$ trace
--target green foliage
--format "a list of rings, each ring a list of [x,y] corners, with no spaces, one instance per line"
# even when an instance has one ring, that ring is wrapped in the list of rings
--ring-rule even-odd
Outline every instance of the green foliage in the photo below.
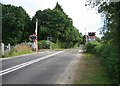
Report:
[[[19,7],[18,7],[11,5],[2,5],[3,10],[2,14],[3,16],[2,21],[3,19],[2,27],[3,25],[3,42],[5,43],[9,43],[13,45],[16,44],[26,41],[28,41],[29,34],[30,35],[34,33],[35,26],[36,20],[37,18],[38,20],[38,40],[46,40],[48,36],[52,37],[52,42],[55,43],[56,43],[58,39],[63,48],[67,48],[74,47],[75,44],[78,43],[80,44],[82,38],[81,35],[76,27],[73,26],[73,22],[71,18],[69,18],[67,14],[63,11],[62,7],[57,3],[54,9],[46,9],[42,11],[40,10],[36,12],[35,17],[34,15],[31,21],[29,16],[26,12],[21,6]],[[45,49],[44,42],[43,44],[43,45]]]
[[[117,65],[120,63],[120,57],[119,59],[120,55],[120,32],[119,34],[120,30],[120,18],[119,20],[120,14],[120,2],[113,2],[109,3],[109,4],[105,2],[101,3],[95,2],[94,3],[92,2],[92,4],[89,4],[94,7],[97,5],[98,7],[98,12],[102,14],[104,19],[104,26],[100,29],[104,36],[102,38],[102,42],[101,46],[97,47],[96,48],[97,53],[102,59],[104,66],[106,66],[107,70],[108,68],[109,73],[115,81],[115,83],[120,83],[120,66]],[[101,0],[100,0],[101,2],[103,1]],[[90,0],[89,1],[91,2]]]
[[[53,9],[57,10],[56,9],[61,11],[62,13],[63,11],[63,10],[61,6],[60,6],[58,2],[57,1],[55,8]]]
[[[41,49],[45,49],[50,48],[50,46],[48,47],[46,40],[42,40],[38,42],[38,48]]]
[[[77,29],[73,26],[73,22],[71,18],[68,17],[68,15],[65,15],[67,14],[63,12],[63,10],[59,4],[57,3],[54,9],[53,10],[49,9],[46,9],[42,11],[41,10],[37,11],[35,15],[32,19],[32,23],[33,25],[31,26],[35,26],[35,22],[36,18],[39,20],[38,29],[38,40],[46,40],[47,37],[50,36],[52,37],[52,42],[56,43],[58,40],[60,44],[61,43],[62,46],[60,47],[66,48],[75,47],[73,46],[77,43],[80,43],[82,38],[81,39],[81,35],[78,30],[79,29]],[[31,27],[34,28],[36,27]]]
[[[2,41],[5,43],[16,44],[20,43],[24,41],[27,41],[30,33],[30,20],[29,16],[26,12],[21,6],[17,7],[12,5],[2,5],[2,27],[3,25],[2,33],[3,33],[2,37],[3,37]]]
[[[98,37],[96,37],[96,41],[99,42],[101,42],[101,39]]]
[[[102,64],[106,67],[108,71],[111,75],[110,77],[114,78],[115,83],[118,83],[118,70],[119,72],[118,62],[119,56],[118,55],[117,48],[115,47],[111,44],[110,43],[104,44],[96,42],[91,42],[87,43],[85,47],[86,51],[87,52],[95,54],[100,58],[101,58],[102,62]]]
[[[38,42],[38,48],[41,49],[62,49],[61,43],[60,43],[57,41],[56,43],[52,42],[49,43],[51,44],[47,44],[47,41],[46,40],[42,40]]]
[[[74,84],[93,84],[90,86],[106,86],[108,84],[109,84],[108,86],[114,86],[113,79],[109,77],[109,75],[107,71],[105,70],[107,70],[106,67],[105,68],[102,64],[101,66],[101,60],[96,56],[92,54],[86,53],[85,53],[81,55],[81,59],[78,65],[78,70],[77,68],[75,79]]]
[[[104,66],[106,66],[106,68],[110,71],[107,71],[111,74],[111,78],[112,76],[117,84],[118,82],[118,72],[119,68],[118,65],[118,61],[119,57],[117,52],[117,48],[114,47],[110,44],[106,44],[102,46],[102,50],[103,49],[101,53],[99,53],[100,55]]]
[[[101,51],[102,53],[104,49],[102,43],[98,43],[95,47],[94,50],[95,48],[95,54],[100,55],[101,53]]]
[[[95,54],[96,52],[96,48],[98,48],[99,43],[96,41],[92,41],[94,42],[90,42],[86,43],[86,44],[85,48],[86,52]]]
[[[101,54],[102,54],[102,58],[103,57],[105,62],[104,62],[109,71],[112,76],[116,81],[116,83],[120,83],[120,74],[119,76],[120,69],[119,71],[120,67],[119,65],[118,67],[118,65],[120,61],[120,57],[119,59],[120,55],[120,32],[119,34],[120,30],[119,28],[120,26],[120,18],[119,20],[120,14],[120,2],[113,2],[109,4],[105,3],[101,4],[99,8],[99,12],[103,13],[105,15],[104,20],[104,28],[103,26],[102,30],[104,34],[103,41],[107,44],[104,44],[103,51]]]
[[[11,49],[11,51],[7,53],[4,53],[6,54],[2,57],[6,57],[17,56],[19,55],[32,53],[32,50],[28,44],[18,44],[20,45],[16,45],[15,48]]]
[[[59,43],[54,43],[52,41],[50,47],[51,45],[51,49],[61,49],[61,47],[57,44]]]

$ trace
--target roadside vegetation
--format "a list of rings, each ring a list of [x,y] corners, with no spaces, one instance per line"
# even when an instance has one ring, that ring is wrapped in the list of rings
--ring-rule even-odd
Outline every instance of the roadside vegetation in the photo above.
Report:
[[[96,55],[96,57],[100,60],[102,64],[101,64],[105,69],[106,67],[107,73],[109,74],[109,78],[110,76],[114,82],[114,84],[117,84],[118,82],[118,70],[119,72],[118,63],[118,55],[117,51],[118,53],[117,49],[110,44],[106,44],[98,42],[94,41],[96,42],[89,42],[85,45],[85,49],[87,53],[91,53],[95,55]]]
[[[0,58],[2,58],[16,56],[25,54],[29,54],[33,52],[31,48],[28,44],[18,44],[20,45],[16,45],[14,49],[13,47],[10,52],[5,53],[5,55]]]
[[[81,43],[82,39],[82,34],[80,33],[79,32],[77,28],[73,26],[73,22],[71,18],[65,13],[61,6],[57,3],[56,2],[56,6],[52,9],[46,9],[42,11],[40,10],[39,9],[31,19],[29,15],[24,8],[20,6],[8,5],[0,3],[1,6],[2,4],[2,41],[5,45],[10,44],[11,46],[14,45],[19,44],[24,42],[29,43],[30,41],[28,36],[34,34],[35,30],[35,23],[37,18],[38,20],[38,33],[37,37],[38,41],[38,48],[41,49],[63,49],[76,47]],[[26,49],[26,46],[24,49],[24,46],[21,46],[21,50],[16,48],[11,50],[10,52],[5,54],[3,57],[7,57],[19,55],[29,53],[33,52],[32,51],[31,49]],[[48,36],[49,37],[53,38],[52,39],[48,45],[47,41]],[[33,43],[32,41],[31,43]]]
[[[2,34],[3,32],[2,37],[3,37],[2,42],[5,44],[11,43],[9,44],[14,45],[24,42],[29,42],[29,35],[31,35],[34,33],[35,29],[35,24],[37,18],[38,20],[38,41],[41,41],[40,45],[42,42],[42,46],[38,46],[41,48],[46,48],[45,44],[45,40],[47,40],[47,37],[51,37],[52,38],[51,43],[52,41],[53,48],[71,48],[75,46],[76,44],[80,44],[82,40],[82,35],[77,28],[73,26],[73,22],[71,18],[65,13],[61,6],[57,3],[56,2],[56,6],[52,9],[46,9],[42,11],[40,10],[39,9],[31,19],[28,13],[20,6],[18,7],[13,5],[9,5],[1,4],[2,6],[2,27],[3,25]]]
[[[42,41],[38,41],[38,48],[41,49],[66,49],[68,47],[65,48],[63,43],[61,43],[58,41],[55,43],[51,41],[47,42],[47,40],[40,40]],[[79,47],[79,44],[77,43],[73,46],[68,48],[75,48]],[[70,46],[68,45],[70,44],[66,45],[66,46]]]
[[[24,9],[20,6],[19,7],[11,5],[7,5],[1,4],[2,6],[2,27],[3,25],[2,34],[3,32],[2,38],[3,36],[2,42],[6,44],[10,43],[11,45],[15,45],[24,42],[29,42],[29,35],[33,34],[35,29],[35,20],[38,19],[38,40],[39,48],[46,48],[50,47],[52,49],[70,48],[77,47],[82,41],[82,34],[80,33],[79,32],[77,28],[73,26],[73,22],[71,18],[65,13],[61,6],[57,3],[56,2],[56,6],[52,9],[38,10],[35,14],[31,19]],[[102,0],[98,0],[101,2],[97,2],[97,0],[95,0],[96,2],[92,0],[87,0],[89,4],[85,6],[91,6],[92,8],[97,7],[98,7],[98,12],[99,14],[100,12],[103,17],[104,24],[103,27],[99,28],[101,33],[101,34],[105,35],[101,38],[101,40],[93,42],[89,42],[85,44],[85,49],[87,53],[91,53],[95,55],[96,58],[90,55],[91,57],[90,56],[91,59],[89,59],[89,55],[85,55],[86,57],[84,58],[88,59],[88,62],[89,64],[89,60],[91,61],[92,58],[93,57],[94,59],[99,60],[103,64],[99,67],[102,69],[98,71],[100,71],[105,68],[105,71],[107,70],[107,72],[113,80],[113,83],[117,84],[120,83],[120,65],[119,67],[120,59],[120,11],[120,2],[115,2],[107,3],[107,1],[106,2],[102,2]],[[11,51],[6,57],[11,55],[12,56],[25,53],[32,53],[31,49],[20,48],[20,50],[16,48]],[[48,37],[52,37],[51,44],[51,46],[46,45],[47,36]],[[101,78],[104,80],[101,83],[109,82],[109,80]],[[98,72],[98,78],[100,77]],[[101,68],[102,65],[104,68]],[[103,73],[101,72],[100,76]],[[95,82],[95,83],[99,83],[100,82]],[[25,49],[25,51],[23,50],[21,49]],[[93,63],[90,64],[93,65]],[[97,69],[97,64],[96,67]],[[91,68],[90,71],[92,70]]]
[[[75,76],[75,80],[74,83],[77,84],[94,84],[92,85],[97,84],[113,84],[113,80],[112,79],[107,72],[107,69],[103,66],[101,61],[99,57],[98,59],[94,54],[85,53],[84,52],[81,56],[80,60],[78,61],[80,61],[78,65],[77,71]]]
[[[96,2],[92,2],[89,0],[88,1],[88,6],[91,6],[93,8],[97,6],[98,6],[98,13],[101,13],[102,17],[103,17],[104,23],[103,27],[100,28],[100,33],[104,35],[99,42],[97,41],[93,42],[89,42],[85,44],[85,49],[87,53],[91,53],[95,55],[96,57],[100,59],[101,62],[103,67],[107,70],[107,72],[112,79],[114,84],[119,84],[120,82],[120,65],[119,67],[120,59],[120,32],[119,34],[120,30],[120,19],[118,19],[120,16],[120,2],[115,2],[107,3],[107,0],[106,2],[102,2],[102,1],[103,0],[99,0],[101,1],[101,3]]]

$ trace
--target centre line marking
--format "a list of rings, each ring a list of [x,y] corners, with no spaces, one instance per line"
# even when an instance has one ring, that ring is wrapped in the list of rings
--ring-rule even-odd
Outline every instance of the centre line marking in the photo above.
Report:
[[[0,76],[4,75],[11,72],[19,69],[25,67],[29,65],[37,62],[51,57],[63,52],[65,51],[59,51],[59,52],[45,56],[44,56],[40,58],[29,61],[18,65],[12,67],[4,70],[0,71]]]

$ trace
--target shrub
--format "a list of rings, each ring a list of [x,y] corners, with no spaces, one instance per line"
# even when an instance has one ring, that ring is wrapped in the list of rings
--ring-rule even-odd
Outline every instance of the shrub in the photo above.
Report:
[[[86,43],[85,48],[87,53],[91,53],[95,54],[96,52],[95,46],[97,49],[96,45],[97,46],[100,44],[98,42],[94,41],[92,42],[90,42]]]
[[[41,49],[46,49],[50,48],[50,44],[49,43],[48,45],[46,40],[42,40],[38,42],[38,48]]]
[[[51,45],[51,49],[59,49],[61,47],[56,43],[51,42],[51,43],[50,47]]]
[[[95,48],[95,54],[100,55],[101,55],[101,53],[103,50],[103,45],[100,43],[99,43],[95,46],[94,50]]]
[[[101,54],[102,61],[103,65],[107,68],[108,71],[111,76],[111,78],[112,76],[115,81],[116,82],[117,82],[118,76],[118,69],[119,71],[118,62],[119,56],[118,55],[117,48],[116,48],[110,44],[104,44],[102,53]]]
[[[96,54],[97,56],[97,57],[101,58],[101,62],[103,66],[105,66],[109,73],[112,78],[114,79],[115,83],[118,83],[118,73],[119,69],[118,62],[119,59],[118,48],[113,45],[109,43],[105,43],[93,42],[88,42],[85,46],[86,52]]]
[[[32,51],[31,47],[27,44],[26,43],[22,43],[15,46],[16,53],[17,52],[23,52],[28,51]]]
[[[32,53],[32,50],[30,46],[29,45],[25,43],[22,43],[15,46],[15,47],[10,50],[10,52],[6,53],[5,54],[3,57],[7,57],[20,55],[25,54]]]

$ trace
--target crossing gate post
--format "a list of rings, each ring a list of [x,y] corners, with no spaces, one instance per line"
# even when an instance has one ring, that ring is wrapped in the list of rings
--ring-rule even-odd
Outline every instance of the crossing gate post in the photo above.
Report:
[[[1,50],[3,56],[4,54],[4,45],[5,44],[1,43]]]

